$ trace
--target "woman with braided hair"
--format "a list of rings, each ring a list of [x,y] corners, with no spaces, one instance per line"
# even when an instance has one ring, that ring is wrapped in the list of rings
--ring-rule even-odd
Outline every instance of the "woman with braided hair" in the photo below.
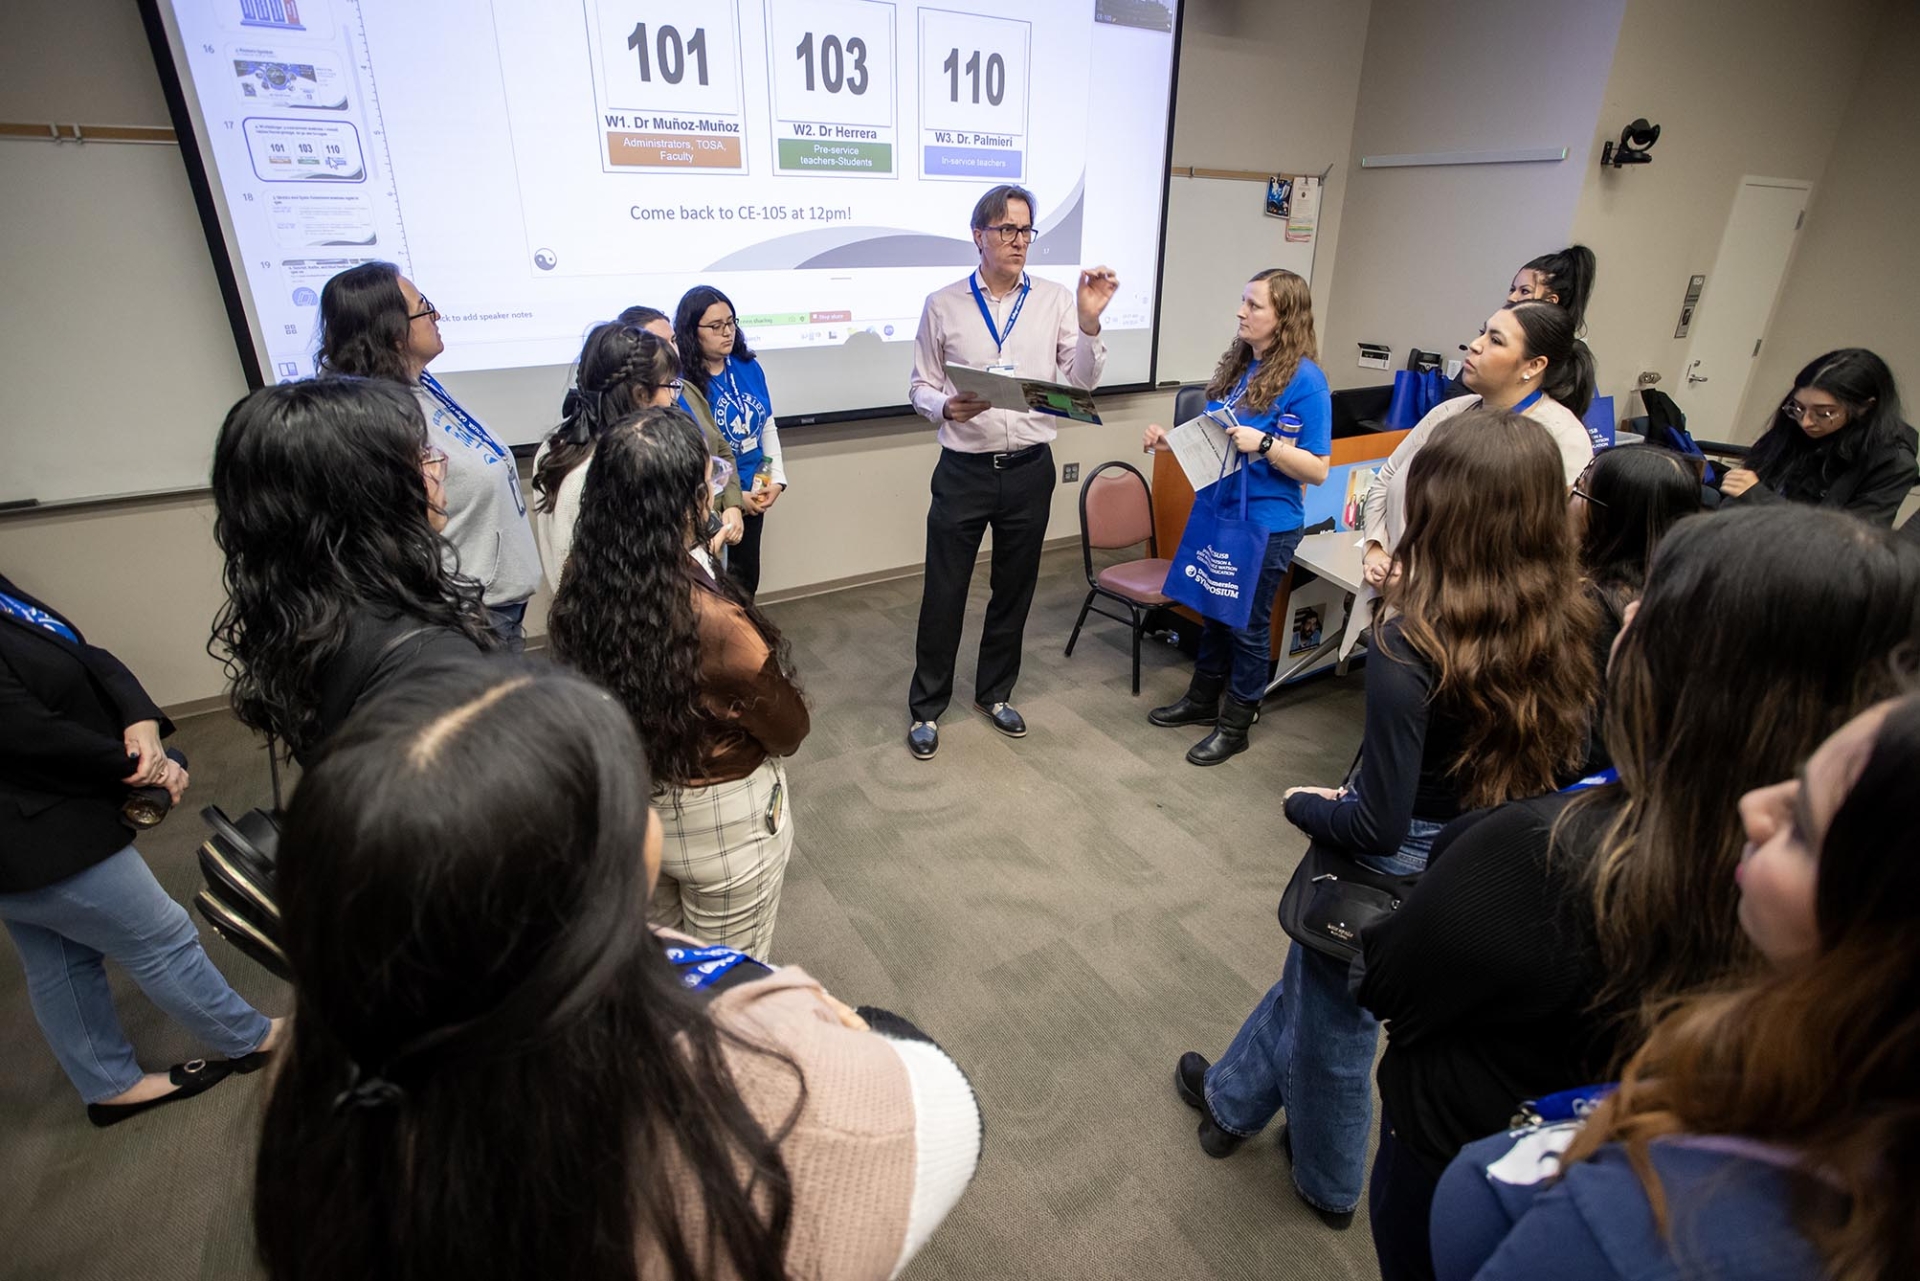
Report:
[[[680,365],[672,343],[641,327],[617,322],[598,324],[589,333],[577,365],[576,386],[568,391],[562,407],[563,421],[549,435],[536,454],[533,482],[537,497],[532,521],[546,580],[557,592],[571,546],[587,474],[599,439],[614,424],[642,408],[673,405],[681,392]]]

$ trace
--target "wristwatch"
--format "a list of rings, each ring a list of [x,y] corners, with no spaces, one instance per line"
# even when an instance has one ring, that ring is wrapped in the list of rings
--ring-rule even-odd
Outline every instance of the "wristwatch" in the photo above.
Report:
[[[1264,433],[1261,439],[1258,452],[1260,456],[1265,457],[1274,446],[1276,438],[1272,433]]]

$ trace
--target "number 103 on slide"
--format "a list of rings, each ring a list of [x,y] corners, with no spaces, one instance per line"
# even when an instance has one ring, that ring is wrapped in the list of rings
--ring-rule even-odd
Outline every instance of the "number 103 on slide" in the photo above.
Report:
[[[896,9],[888,0],[766,0],[767,39],[777,173],[816,176],[896,177],[897,109],[895,43]]]
[[[925,8],[919,14],[920,154],[922,177],[992,182],[1026,182],[1025,154],[1027,143],[1031,23],[1019,20]]]

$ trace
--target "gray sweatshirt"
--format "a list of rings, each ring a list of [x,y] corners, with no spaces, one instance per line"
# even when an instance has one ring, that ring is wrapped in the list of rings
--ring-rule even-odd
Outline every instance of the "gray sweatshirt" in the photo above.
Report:
[[[444,486],[449,517],[444,535],[456,552],[458,572],[481,583],[488,606],[509,605],[529,599],[539,586],[542,566],[520,487],[517,463],[510,449],[493,436],[479,420],[459,406],[430,375],[424,375],[416,392],[429,428],[429,439],[450,459]]]

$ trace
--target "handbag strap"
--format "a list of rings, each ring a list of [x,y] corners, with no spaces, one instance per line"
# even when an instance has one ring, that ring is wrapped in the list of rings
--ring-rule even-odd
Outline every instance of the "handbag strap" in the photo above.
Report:
[[[1220,512],[1227,501],[1225,494],[1226,486],[1237,475],[1240,481],[1238,504],[1238,518],[1243,521],[1247,518],[1248,490],[1247,473],[1251,470],[1229,438],[1229,447],[1221,459],[1220,477],[1225,483],[1216,483],[1214,490],[1214,507],[1216,512]],[[1240,456],[1241,463],[1233,474],[1229,474],[1227,466]]]

